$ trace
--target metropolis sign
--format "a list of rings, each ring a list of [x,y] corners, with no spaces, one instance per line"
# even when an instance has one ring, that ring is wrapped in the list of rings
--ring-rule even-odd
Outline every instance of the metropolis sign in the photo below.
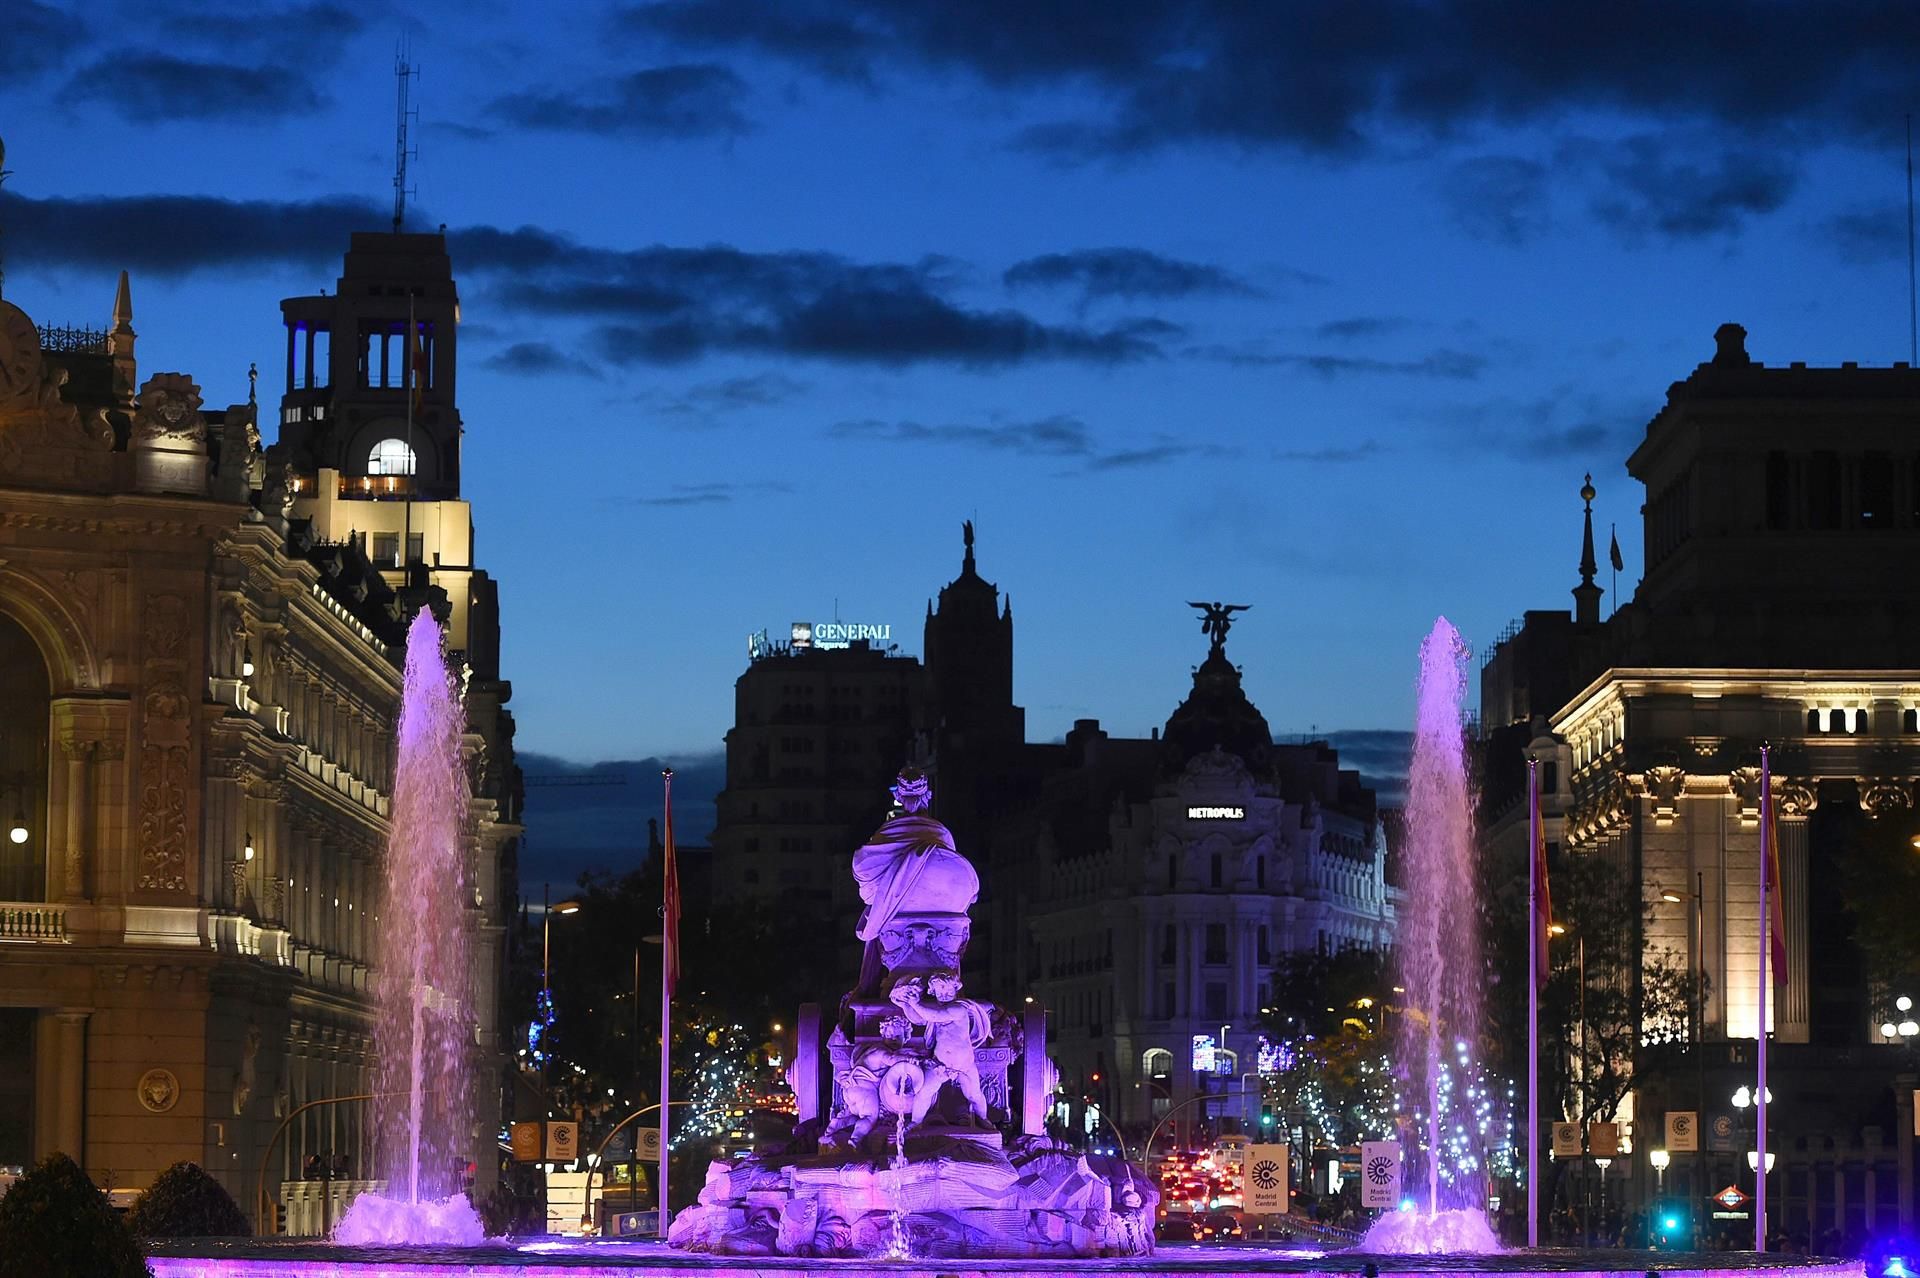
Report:
[[[1186,811],[1187,820],[1240,820],[1245,818],[1244,808],[1239,806],[1189,806]]]

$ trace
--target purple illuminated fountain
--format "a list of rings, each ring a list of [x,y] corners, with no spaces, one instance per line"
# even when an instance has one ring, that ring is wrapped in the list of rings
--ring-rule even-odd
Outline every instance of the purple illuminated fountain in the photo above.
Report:
[[[1397,944],[1398,968],[1409,1009],[1396,1050],[1396,1069],[1416,1110],[1403,1132],[1403,1182],[1411,1202],[1407,1209],[1385,1213],[1367,1234],[1366,1249],[1392,1253],[1482,1252],[1499,1250],[1485,1215],[1485,1162],[1468,1098],[1470,1050],[1478,1041],[1483,964],[1478,934],[1471,797],[1465,766],[1462,708],[1468,650],[1454,627],[1442,617],[1421,645],[1416,731],[1405,819],[1406,884]]]
[[[474,1039],[469,960],[471,888],[463,846],[469,794],[461,753],[464,717],[445,663],[440,626],[429,608],[422,608],[409,628],[383,901],[376,931],[378,1012],[373,1035],[377,1058],[372,1116],[379,1176],[386,1180],[386,1193],[360,1195],[336,1229],[336,1240],[347,1243],[475,1245],[485,1240],[481,1222],[460,1188],[475,1122],[470,1059]]]

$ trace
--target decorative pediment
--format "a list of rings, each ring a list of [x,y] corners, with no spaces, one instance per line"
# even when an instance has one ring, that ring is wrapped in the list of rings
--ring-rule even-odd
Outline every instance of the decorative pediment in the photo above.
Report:
[[[135,448],[154,447],[176,450],[198,450],[204,448],[206,432],[200,389],[187,374],[161,373],[153,376],[142,386],[134,418],[133,439]]]

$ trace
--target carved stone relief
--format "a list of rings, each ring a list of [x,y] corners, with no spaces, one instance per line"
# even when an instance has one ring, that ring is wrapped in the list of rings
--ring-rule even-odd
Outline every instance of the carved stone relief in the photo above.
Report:
[[[149,890],[186,891],[188,838],[187,810],[190,754],[188,714],[191,704],[186,691],[187,606],[179,594],[156,592],[147,594],[142,612],[144,649],[141,736],[142,741],[139,825],[141,857],[138,887]]]

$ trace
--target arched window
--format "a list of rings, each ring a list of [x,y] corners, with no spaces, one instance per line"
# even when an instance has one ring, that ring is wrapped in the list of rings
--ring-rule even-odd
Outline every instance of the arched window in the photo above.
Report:
[[[1167,1078],[1172,1074],[1173,1056],[1169,1050],[1162,1048],[1149,1048],[1142,1055],[1142,1072],[1144,1077],[1157,1080]]]
[[[389,438],[376,442],[369,457],[367,471],[369,475],[413,475],[416,470],[416,456],[414,451],[404,440],[397,438]]]
[[[0,698],[0,900],[39,901],[46,900],[48,737],[51,692],[49,670],[36,642],[21,625],[5,614],[0,612],[0,686],[7,690]]]

